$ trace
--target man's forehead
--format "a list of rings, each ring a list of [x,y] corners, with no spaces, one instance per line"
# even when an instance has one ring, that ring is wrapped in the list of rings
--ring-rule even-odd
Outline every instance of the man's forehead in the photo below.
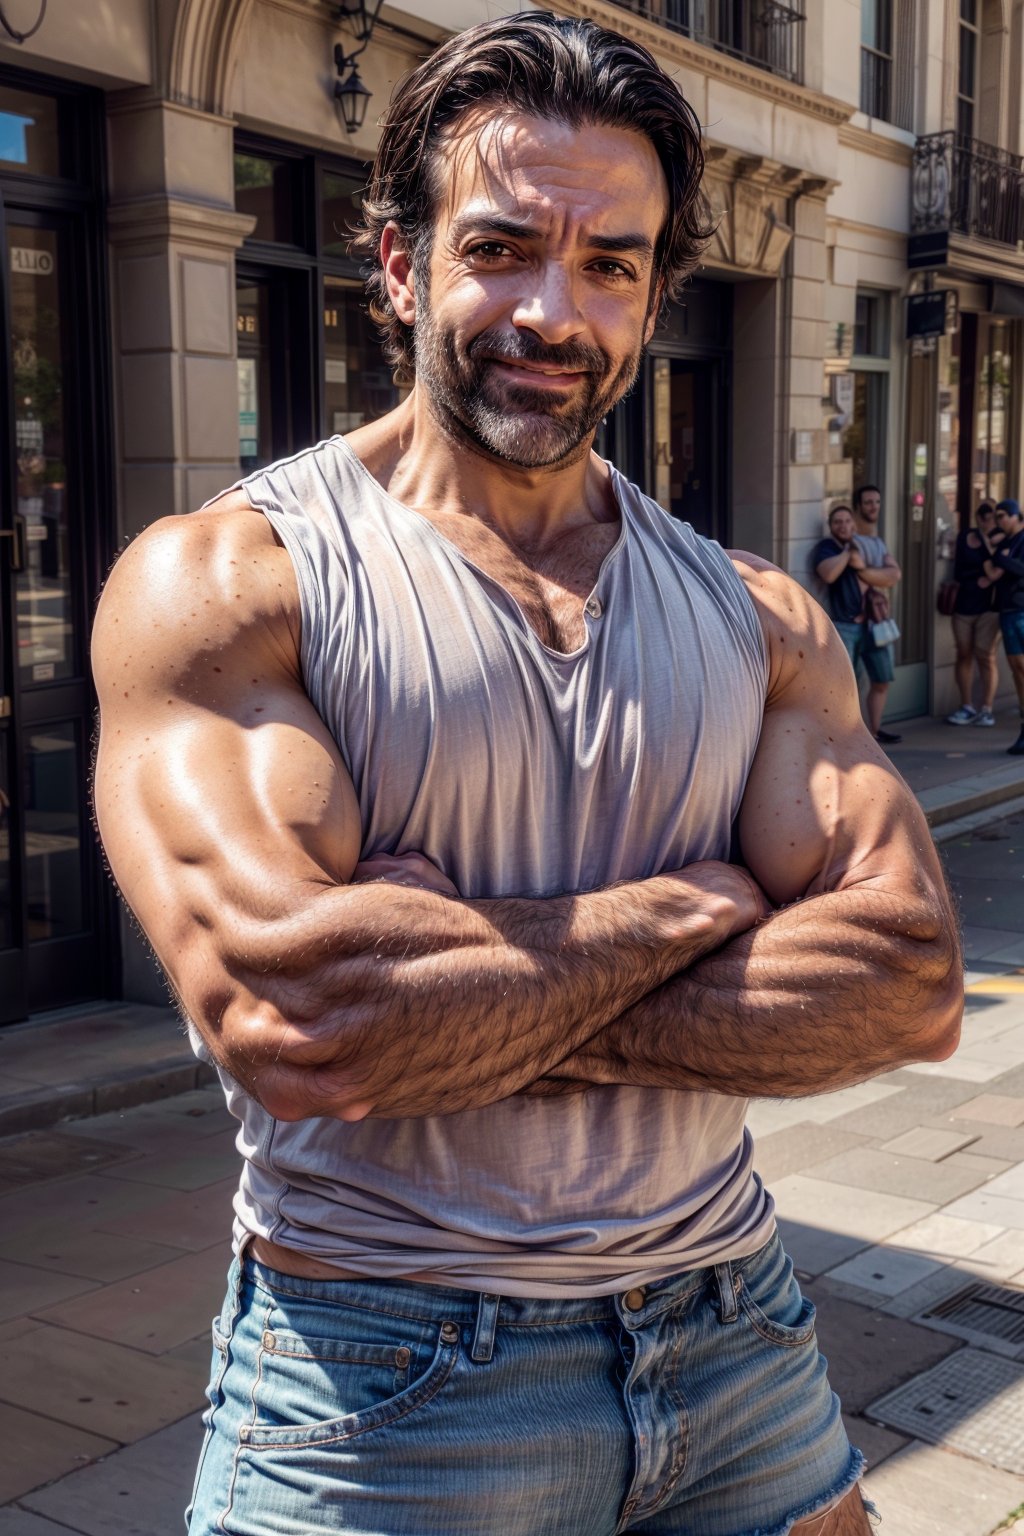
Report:
[[[667,186],[655,148],[646,136],[634,130],[588,123],[575,128],[561,121],[512,112],[480,111],[465,114],[439,147],[442,175],[438,208],[450,222],[473,212],[522,218],[548,206],[564,208],[567,202],[591,221],[605,223],[619,214],[628,215],[631,228],[642,213],[659,228],[667,207]]]

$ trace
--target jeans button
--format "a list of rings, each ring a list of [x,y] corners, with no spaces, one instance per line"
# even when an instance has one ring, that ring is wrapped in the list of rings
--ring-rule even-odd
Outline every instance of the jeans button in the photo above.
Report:
[[[623,1306],[627,1311],[636,1312],[642,1309],[645,1303],[646,1297],[644,1288],[636,1288],[630,1290],[623,1296],[622,1301]]]
[[[458,1342],[459,1336],[459,1331],[458,1326],[450,1322],[445,1322],[442,1326],[440,1332],[440,1337],[443,1343],[450,1345]]]

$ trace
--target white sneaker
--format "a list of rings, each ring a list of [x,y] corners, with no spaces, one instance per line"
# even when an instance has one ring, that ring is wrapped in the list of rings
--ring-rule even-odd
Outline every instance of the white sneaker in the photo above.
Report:
[[[957,726],[962,726],[974,723],[979,712],[969,705],[961,705],[956,711],[946,717],[946,723]]]
[[[975,717],[971,723],[975,726],[980,727],[994,727],[996,723],[994,714],[991,710],[983,708],[976,713]]]

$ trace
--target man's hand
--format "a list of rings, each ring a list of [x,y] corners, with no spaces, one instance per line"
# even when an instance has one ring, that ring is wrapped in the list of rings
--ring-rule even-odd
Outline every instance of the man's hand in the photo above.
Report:
[[[852,543],[846,547],[849,549],[848,567],[851,569],[858,572],[865,570],[866,563],[862,555],[856,547]]]

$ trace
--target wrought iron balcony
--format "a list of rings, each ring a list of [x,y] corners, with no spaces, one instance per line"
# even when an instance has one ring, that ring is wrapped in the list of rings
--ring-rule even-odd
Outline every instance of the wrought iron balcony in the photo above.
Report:
[[[616,4],[712,48],[796,83],[803,82],[805,13],[801,6],[780,3],[776,0],[612,0]]]
[[[1024,158],[953,131],[919,137],[915,151],[912,184],[910,266],[944,265],[948,255],[950,234],[984,238],[1016,250],[1024,238]]]

